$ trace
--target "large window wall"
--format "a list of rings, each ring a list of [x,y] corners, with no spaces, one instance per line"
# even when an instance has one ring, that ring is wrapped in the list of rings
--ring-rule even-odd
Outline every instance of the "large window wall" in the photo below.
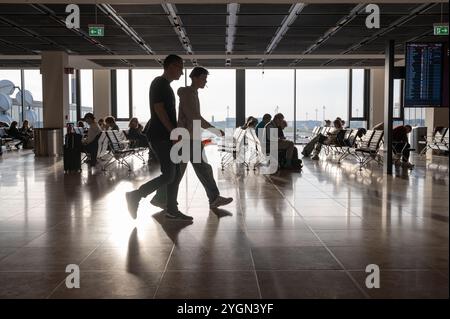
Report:
[[[83,118],[85,114],[89,112],[93,112],[93,70],[83,69],[80,72],[80,86],[81,108],[81,114],[79,114],[79,118]]]
[[[296,71],[296,137],[295,141],[298,143],[304,143],[314,127],[318,125],[322,125],[324,120],[329,120],[333,121],[337,116],[348,122],[349,80],[349,69],[300,69]]]
[[[294,84],[295,70],[279,69],[270,69],[268,70],[246,70],[245,80],[246,98],[246,117],[251,116],[255,117],[260,121],[266,112],[272,115],[282,112],[288,125],[285,130],[285,134],[288,139],[294,139]]]

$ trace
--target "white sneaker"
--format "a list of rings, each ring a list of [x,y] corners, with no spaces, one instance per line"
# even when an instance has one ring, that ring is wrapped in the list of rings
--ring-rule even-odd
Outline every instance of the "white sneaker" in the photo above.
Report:
[[[218,208],[218,207],[226,205],[232,202],[233,200],[233,198],[229,197],[223,197],[219,195],[210,205],[210,207],[211,209]]]

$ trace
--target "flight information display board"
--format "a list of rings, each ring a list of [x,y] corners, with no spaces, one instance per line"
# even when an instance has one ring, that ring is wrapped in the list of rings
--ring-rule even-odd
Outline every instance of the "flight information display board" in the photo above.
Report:
[[[407,43],[406,48],[405,79],[405,90],[404,107],[438,107],[442,106],[443,76],[443,58],[444,52],[443,47],[443,43]]]

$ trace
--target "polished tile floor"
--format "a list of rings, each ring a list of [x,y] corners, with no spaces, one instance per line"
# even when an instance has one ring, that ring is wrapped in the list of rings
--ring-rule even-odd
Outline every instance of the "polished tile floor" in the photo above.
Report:
[[[62,161],[51,158],[35,158],[32,152],[20,150],[5,153],[0,160],[0,298],[448,298],[449,193],[448,158],[435,156],[426,159],[414,157],[417,168],[411,172],[397,170],[395,176],[383,177],[379,167],[361,171],[350,160],[340,165],[331,160],[306,161],[303,173],[283,172],[269,177],[251,172],[216,171],[217,181],[223,195],[235,197],[233,203],[216,212],[209,211],[206,196],[193,171],[189,169],[181,185],[178,199],[181,210],[194,217],[194,224],[167,221],[159,210],[149,204],[149,198],[142,200],[136,222],[129,218],[123,192],[133,189],[160,172],[156,166],[149,168],[136,161],[131,175],[124,169],[117,167],[106,173],[96,170],[67,175],[62,174]],[[81,272],[80,289],[68,289],[65,284],[67,264],[78,264]],[[371,263],[380,267],[380,289],[366,288],[366,267]],[[217,154],[210,152],[210,161],[217,164]]]

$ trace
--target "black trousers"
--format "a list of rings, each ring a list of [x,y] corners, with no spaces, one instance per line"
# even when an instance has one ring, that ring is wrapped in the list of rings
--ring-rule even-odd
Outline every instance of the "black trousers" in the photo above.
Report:
[[[146,196],[161,188],[164,190],[167,195],[166,199],[167,207],[167,211],[174,212],[178,211],[177,202],[177,197],[181,173],[180,170],[180,165],[173,163],[170,157],[170,151],[173,144],[170,140],[166,141],[151,141],[152,146],[160,162],[161,175],[140,186],[140,187],[137,191],[141,198]]]
[[[407,162],[409,161],[410,153],[410,145],[409,143],[395,142],[394,141],[393,147],[395,151],[396,154],[401,153],[402,155],[402,160],[403,162]]]

